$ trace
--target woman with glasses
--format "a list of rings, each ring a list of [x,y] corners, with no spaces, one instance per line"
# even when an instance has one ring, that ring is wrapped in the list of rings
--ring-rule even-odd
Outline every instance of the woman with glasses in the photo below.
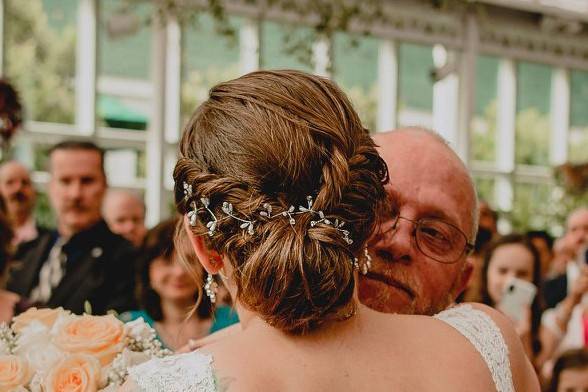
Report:
[[[514,332],[497,312],[473,305],[446,312],[436,318],[382,314],[359,304],[355,285],[358,272],[368,267],[364,251],[386,198],[387,167],[376,151],[374,143],[345,95],[331,80],[297,71],[257,71],[213,87],[207,100],[196,110],[184,133],[174,174],[176,205],[184,220],[184,230],[176,240],[188,238],[199,262],[208,274],[206,292],[210,299],[217,299],[213,276],[219,274],[234,300],[241,323],[240,331],[200,350],[144,363],[129,370],[130,378],[123,390],[204,392],[219,391],[464,391],[535,392],[539,387]],[[465,333],[493,343],[489,351],[478,352]]]

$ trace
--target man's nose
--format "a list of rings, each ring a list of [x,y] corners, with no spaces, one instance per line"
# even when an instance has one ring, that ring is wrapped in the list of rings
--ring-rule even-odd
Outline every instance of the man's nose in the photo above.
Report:
[[[81,197],[82,193],[82,185],[78,182],[73,182],[68,188],[68,196],[72,199],[78,199]]]
[[[382,250],[387,251],[394,255],[394,258],[399,260],[404,259],[411,258],[413,250],[413,226],[412,222],[406,221],[400,219],[396,224],[395,228],[380,234],[380,240],[373,246],[377,250]]]

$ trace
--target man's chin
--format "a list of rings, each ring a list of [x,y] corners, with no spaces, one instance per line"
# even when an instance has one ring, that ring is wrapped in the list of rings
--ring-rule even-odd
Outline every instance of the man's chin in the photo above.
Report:
[[[384,313],[414,314],[415,308],[414,299],[405,291],[396,287],[388,285],[378,280],[362,277],[359,283],[359,296],[360,300],[363,304],[376,311]]]

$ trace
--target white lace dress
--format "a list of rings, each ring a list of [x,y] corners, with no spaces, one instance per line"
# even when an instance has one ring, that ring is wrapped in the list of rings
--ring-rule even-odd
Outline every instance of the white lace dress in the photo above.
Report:
[[[211,355],[200,351],[176,355],[160,359],[154,359],[130,369],[129,374],[141,392],[217,392],[217,386],[212,367],[213,359]],[[499,328],[487,314],[468,305],[462,305],[443,311],[434,317],[452,326],[471,342],[485,361],[491,373],[498,392],[514,392],[507,346]]]

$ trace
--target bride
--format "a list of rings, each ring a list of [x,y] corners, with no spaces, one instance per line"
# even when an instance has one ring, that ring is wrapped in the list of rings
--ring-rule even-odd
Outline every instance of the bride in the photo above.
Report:
[[[183,135],[180,158],[174,172],[176,204],[185,221],[177,239],[187,237],[209,277],[205,292],[215,300],[214,274],[221,276],[234,300],[243,330],[198,351],[150,361],[131,369],[124,391],[411,391],[539,391],[536,377],[508,320],[483,305],[466,305],[444,312],[436,317],[389,315],[375,312],[359,304],[355,289],[357,269],[370,267],[362,257],[365,244],[387,199],[382,185],[387,181],[387,169],[347,98],[331,80],[295,71],[259,71],[218,85],[211,90],[209,99],[196,110]]]

